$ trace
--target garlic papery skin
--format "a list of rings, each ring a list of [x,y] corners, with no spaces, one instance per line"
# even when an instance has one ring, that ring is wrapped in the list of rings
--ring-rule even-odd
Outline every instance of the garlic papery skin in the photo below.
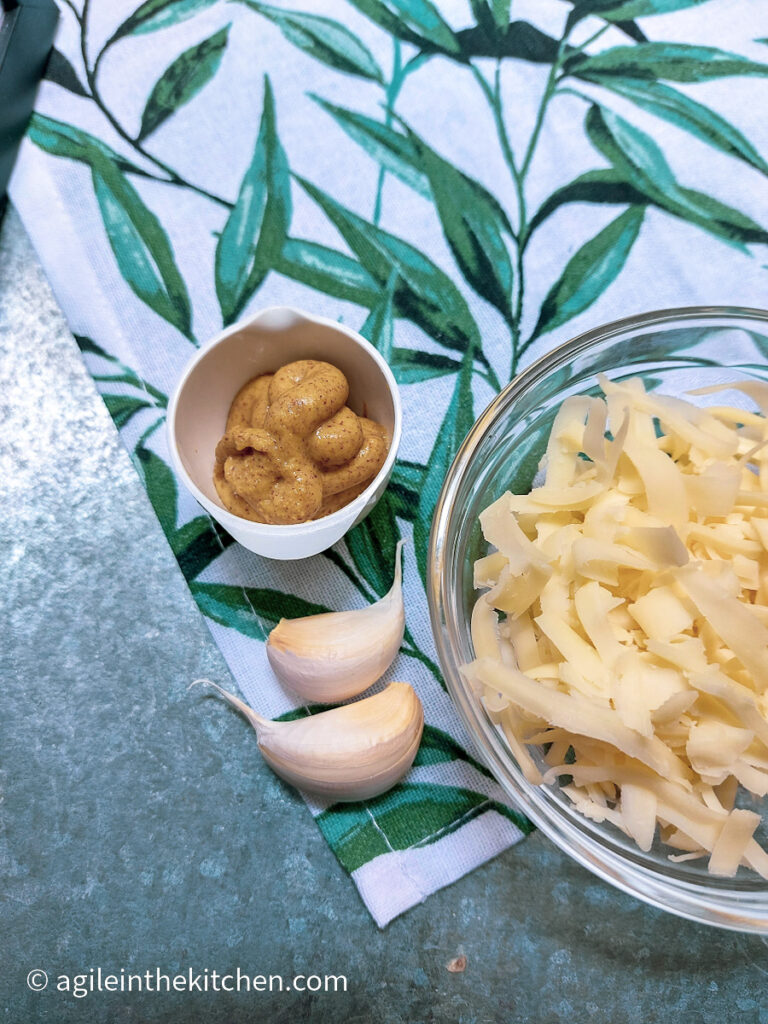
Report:
[[[336,703],[360,694],[378,680],[387,670],[397,654],[403,639],[405,620],[402,590],[401,551],[403,541],[399,541],[396,549],[394,581],[390,591],[378,601],[362,609],[350,611],[325,613],[288,620],[282,619],[269,635],[266,647],[268,659],[275,673],[286,688],[307,701],[323,703]]]
[[[421,702],[408,682],[392,682],[381,692],[353,703],[288,722],[273,722],[257,714],[243,701],[207,680],[198,680],[212,686],[250,721],[256,731],[258,744],[265,761],[285,781],[314,796],[328,802],[347,802],[363,800],[378,796],[394,786],[408,771],[416,755],[423,731],[424,719]]]

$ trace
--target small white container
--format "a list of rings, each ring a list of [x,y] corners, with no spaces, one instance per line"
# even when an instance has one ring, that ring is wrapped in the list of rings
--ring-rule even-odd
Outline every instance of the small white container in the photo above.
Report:
[[[393,468],[401,435],[401,404],[396,382],[385,360],[368,341],[347,326],[291,308],[274,306],[222,331],[197,352],[183,372],[168,406],[167,429],[170,454],[176,473],[198,502],[245,548],[272,559],[298,559],[317,554],[332,545],[371,511],[386,487]],[[313,358],[330,362],[343,372],[351,385],[348,404],[353,411],[383,424],[391,439],[387,460],[365,491],[345,507],[321,519],[295,525],[271,525],[248,521],[225,510],[212,483],[216,445],[224,433],[228,412],[235,394],[247,381],[260,374],[272,372],[291,361]]]

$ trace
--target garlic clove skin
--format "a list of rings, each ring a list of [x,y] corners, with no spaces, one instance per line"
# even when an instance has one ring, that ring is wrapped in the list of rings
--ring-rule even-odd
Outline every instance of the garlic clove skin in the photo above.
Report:
[[[258,740],[263,756],[278,774],[292,784],[325,799],[346,801],[367,799],[391,788],[408,770],[416,754],[423,730],[423,709],[412,687],[408,683],[395,682],[379,693],[354,703],[289,723],[292,730],[263,730]]]
[[[405,618],[402,590],[401,541],[397,544],[393,585],[387,595],[365,608],[351,611],[326,613],[289,620],[282,619],[269,635],[266,647],[268,659],[275,673],[288,690],[309,702],[334,703],[346,700],[363,692],[385,674],[398,652],[404,636]]]
[[[394,681],[383,691],[354,703],[289,722],[274,722],[260,716],[243,701],[214,684],[209,683],[248,719],[256,730],[258,743],[264,759],[276,773],[288,783],[327,802],[348,802],[368,799],[379,795],[391,788],[407,773],[417,753],[423,730],[424,719],[422,704],[410,684]]]

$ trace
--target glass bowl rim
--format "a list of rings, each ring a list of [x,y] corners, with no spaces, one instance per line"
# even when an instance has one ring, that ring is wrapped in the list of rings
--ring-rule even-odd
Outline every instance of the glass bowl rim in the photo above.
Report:
[[[701,883],[670,878],[602,847],[600,841],[574,828],[565,816],[548,815],[508,771],[509,757],[498,734],[485,721],[460,674],[447,633],[444,562],[446,538],[458,490],[481,441],[518,398],[550,373],[596,344],[608,342],[632,330],[669,325],[692,326],[691,321],[752,320],[768,326],[768,310],[735,306],[693,306],[658,310],[619,319],[586,331],[550,350],[521,371],[494,397],[476,420],[458,450],[448,470],[435,507],[429,541],[427,561],[426,588],[432,630],[438,656],[450,697],[480,756],[500,785],[537,827],[566,854],[599,877],[644,902],[690,920],[732,930],[768,934],[768,891],[758,893],[724,888],[712,889]]]

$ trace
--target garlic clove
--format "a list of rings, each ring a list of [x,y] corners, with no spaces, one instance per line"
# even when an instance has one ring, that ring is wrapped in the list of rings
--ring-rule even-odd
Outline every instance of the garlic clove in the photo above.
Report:
[[[424,720],[421,702],[410,685],[402,682],[392,682],[383,691],[354,703],[288,722],[274,722],[259,715],[243,701],[207,680],[199,680],[212,686],[250,721],[256,731],[258,744],[265,760],[278,775],[290,784],[326,801],[345,802],[369,799],[389,790],[406,774],[416,756],[423,730]]]
[[[286,687],[301,698],[313,702],[334,703],[346,700],[363,692],[384,674],[396,656],[403,639],[405,620],[402,591],[401,540],[397,544],[393,585],[387,595],[365,608],[351,611],[326,613],[289,620],[283,618],[270,633],[266,647],[267,655],[274,672]]]

